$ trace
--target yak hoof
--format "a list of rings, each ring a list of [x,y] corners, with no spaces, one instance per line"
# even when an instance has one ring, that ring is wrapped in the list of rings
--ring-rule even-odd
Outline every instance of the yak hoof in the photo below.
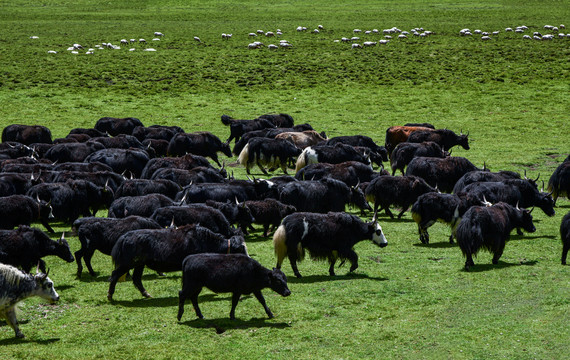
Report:
[[[18,332],[15,337],[21,339],[25,338],[25,336],[22,332]]]
[[[152,296],[146,291],[145,291],[142,293],[143,297],[148,298],[152,298]]]
[[[108,293],[107,297],[108,301],[113,301],[113,297],[112,299],[113,295],[109,293]]]

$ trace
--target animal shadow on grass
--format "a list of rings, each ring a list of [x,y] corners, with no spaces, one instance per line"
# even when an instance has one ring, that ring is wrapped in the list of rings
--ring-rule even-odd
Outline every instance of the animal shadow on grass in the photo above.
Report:
[[[202,329],[213,328],[217,334],[221,334],[228,330],[236,330],[254,328],[271,328],[282,329],[291,327],[290,323],[278,322],[274,322],[274,319],[268,319],[267,317],[257,318],[252,318],[249,320],[242,320],[238,318],[234,320],[230,320],[228,316],[223,318],[213,319],[200,319],[198,318],[180,323],[181,325],[185,325],[197,329]]]
[[[83,282],[110,282],[110,273],[102,273],[96,271],[96,276],[94,277],[85,272],[82,274],[81,278],[77,279],[78,281]],[[142,279],[145,280],[154,280],[164,278],[173,278],[177,279],[181,278],[181,275],[172,274],[164,275],[159,275],[156,273],[151,273],[147,274],[143,274]],[[124,282],[132,282],[132,278],[129,271]]]
[[[500,269],[506,268],[514,266],[533,266],[537,264],[536,260],[521,261],[516,263],[509,263],[499,260],[499,263],[495,265],[490,263],[486,263],[478,264],[477,263],[473,266],[467,272],[464,268],[462,271],[471,273],[482,272],[491,270]]]
[[[450,243],[448,239],[444,241],[438,242],[430,242],[429,244],[419,243],[413,243],[413,246],[419,247],[432,248],[448,248],[457,247],[457,243]]]
[[[48,345],[60,341],[60,338],[42,339],[35,339],[31,337],[26,336],[25,338],[21,339],[13,337],[13,331],[9,332],[10,336],[9,338],[1,339],[0,342],[0,346],[10,345],[27,344],[33,343],[40,345]],[[0,326],[5,325],[5,322],[0,322]],[[18,322],[22,324],[26,322]]]
[[[131,300],[113,300],[111,304],[131,308],[133,308],[166,307],[174,307],[178,305],[178,296],[169,296],[171,297],[142,298],[138,298]]]
[[[557,239],[558,237],[554,235],[542,235],[528,236],[531,235],[527,233],[523,233],[523,235],[519,235],[513,234],[510,237],[510,241],[528,240],[539,239],[547,238],[550,239]]]
[[[346,274],[336,274],[335,276],[325,275],[309,275],[298,278],[291,276],[287,278],[289,283],[301,283],[299,284],[307,283],[311,283],[331,281],[335,281],[351,279],[367,279],[379,281],[385,281],[390,279],[382,277],[371,277],[366,274],[350,272]]]
[[[415,221],[411,218],[407,217],[404,215],[399,220],[396,213],[393,219],[386,215],[384,211],[381,212],[385,215],[380,218],[380,212],[379,215],[379,221],[389,223],[415,223]]]

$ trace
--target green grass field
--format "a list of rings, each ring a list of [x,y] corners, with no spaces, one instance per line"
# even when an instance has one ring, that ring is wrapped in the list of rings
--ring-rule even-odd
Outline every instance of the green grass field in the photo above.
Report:
[[[145,124],[179,125],[189,132],[207,130],[226,140],[230,131],[219,122],[222,113],[246,120],[270,112],[290,113],[298,124],[307,122],[330,136],[364,134],[383,144],[386,127],[410,122],[430,122],[441,128],[470,131],[471,150],[453,149],[453,155],[467,157],[477,165],[497,170],[513,170],[546,180],[570,151],[569,72],[570,38],[548,41],[522,40],[522,34],[506,33],[505,27],[528,26],[526,34],[550,32],[543,25],[570,24],[570,1],[365,1],[241,1],[116,1],[17,0],[0,2],[0,128],[13,124],[40,124],[50,127],[54,138],[63,137],[74,127],[91,127],[102,116],[137,117]],[[236,310],[237,321],[229,321],[231,295],[203,292],[199,301],[206,320],[196,320],[190,302],[180,323],[176,321],[180,273],[169,273],[164,279],[147,270],[142,281],[154,298],[144,300],[130,282],[118,283],[113,304],[106,300],[111,259],[98,253],[92,262],[99,276],[75,279],[76,266],[53,257],[45,259],[62,301],[50,306],[36,298],[23,302],[19,317],[25,340],[14,340],[12,329],[0,321],[0,359],[173,359],[182,358],[323,359],[427,359],[560,359],[569,357],[570,286],[569,267],[560,265],[560,220],[570,209],[570,201],[559,198],[554,218],[534,210],[536,234],[512,235],[498,266],[491,265],[491,254],[480,252],[473,272],[463,272],[464,259],[458,247],[447,243],[449,229],[439,223],[430,228],[431,245],[420,245],[417,228],[408,212],[399,222],[382,215],[380,221],[390,245],[382,250],[365,241],[356,245],[360,267],[350,276],[347,265],[337,270],[337,277],[328,277],[327,264],[308,259],[298,265],[304,277],[296,280],[286,259],[283,266],[293,295],[284,299],[267,289],[263,293],[276,318],[269,321],[255,297],[244,297]],[[360,36],[359,42],[383,40],[382,30],[395,27],[408,31],[419,26],[435,34],[425,38],[392,39],[388,44],[352,50],[350,43],[334,42],[344,37]],[[247,237],[250,255],[267,267],[275,266],[272,242],[258,231]],[[90,55],[65,50],[76,42],[87,48],[131,38],[145,38],[148,43],[95,51]],[[463,28],[502,32],[488,41],[458,35]],[[284,32],[277,38],[247,37],[257,30]],[[287,39],[293,47],[271,51],[266,45]],[[245,170],[232,164],[236,159],[225,159],[238,178],[245,178]],[[246,45],[256,40],[265,43],[261,49],[251,50]],[[76,237],[69,237],[72,252],[80,248]],[[58,224],[56,236],[69,229],[69,224]],[[154,31],[165,33],[161,41],[152,41]],[[221,33],[233,33],[231,40],[222,40]],[[311,33],[319,24],[325,28],[318,34]],[[308,32],[296,32],[297,26],[307,26]],[[381,34],[363,34],[377,28]],[[141,51],[153,47],[157,52]]]

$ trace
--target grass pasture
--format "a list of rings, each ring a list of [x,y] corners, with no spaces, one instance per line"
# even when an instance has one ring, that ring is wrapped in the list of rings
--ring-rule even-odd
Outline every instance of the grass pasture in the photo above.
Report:
[[[92,127],[101,116],[137,117],[145,124],[179,125],[187,131],[209,130],[225,141],[230,131],[219,122],[222,114],[248,119],[268,112],[284,112],[330,136],[362,133],[383,144],[386,127],[410,122],[430,122],[439,127],[470,132],[471,150],[453,149],[453,155],[464,156],[479,166],[522,172],[546,180],[569,152],[570,38],[548,41],[522,40],[522,34],[505,33],[505,27],[529,26],[525,34],[547,33],[543,25],[570,24],[569,1],[371,1],[241,1],[116,1],[17,0],[0,4],[0,128],[13,124],[40,124],[50,127],[54,138],[65,136],[74,127]],[[176,321],[180,273],[169,273],[164,279],[147,270],[142,280],[153,298],[144,300],[130,282],[118,283],[112,304],[105,299],[112,265],[109,258],[97,253],[92,262],[99,276],[75,278],[76,267],[57,258],[46,258],[62,301],[50,306],[35,298],[23,302],[19,317],[26,340],[13,340],[13,330],[0,321],[0,358],[122,359],[233,358],[359,359],[386,358],[417,359],[560,359],[569,357],[570,267],[560,265],[560,220],[570,209],[570,200],[558,199],[555,217],[548,218],[538,209],[533,212],[537,233],[511,236],[498,266],[491,265],[491,254],[480,252],[473,272],[463,272],[464,260],[457,246],[447,244],[448,228],[438,223],[430,228],[431,245],[420,245],[416,226],[408,212],[399,222],[382,215],[380,221],[390,245],[382,250],[365,241],[356,246],[360,267],[350,276],[346,265],[338,270],[336,278],[329,277],[326,264],[308,259],[298,265],[304,277],[296,280],[286,259],[283,266],[293,295],[285,299],[265,289],[266,302],[277,317],[269,321],[255,297],[244,297],[236,310],[237,321],[228,320],[231,296],[203,291],[199,301],[206,320],[196,320],[190,302],[180,323]],[[384,34],[354,34],[352,29],[381,30],[395,26],[407,31],[418,26],[435,33],[427,38],[392,39],[389,44],[353,50],[340,37],[360,36],[361,42],[382,40]],[[250,254],[268,268],[276,264],[271,241],[261,237],[261,229],[246,238]],[[66,49],[77,42],[88,48],[107,41],[117,45],[122,38],[145,38],[147,42],[75,55]],[[249,33],[261,29],[269,31],[283,30],[283,35],[275,38],[256,37],[266,45],[257,51],[248,49]],[[457,35],[462,28],[502,32],[488,41]],[[266,46],[287,38],[293,48],[270,51]],[[225,159],[238,178],[245,178],[245,170]],[[68,236],[72,252],[80,248],[77,238]],[[166,34],[160,41],[152,41],[154,30]],[[68,224],[59,224],[57,236],[70,229]],[[221,40],[220,33],[234,33],[230,41]],[[325,28],[318,35],[310,32],[321,23]],[[308,32],[295,32],[296,26],[307,26]],[[141,51],[152,46],[157,52]]]

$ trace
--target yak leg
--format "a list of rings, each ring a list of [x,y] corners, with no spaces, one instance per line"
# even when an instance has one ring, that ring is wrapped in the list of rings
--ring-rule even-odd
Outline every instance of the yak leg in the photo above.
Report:
[[[240,298],[241,294],[239,293],[233,293],[232,296],[232,305],[230,313],[230,318],[231,320],[235,320],[235,308],[236,308]]]
[[[218,154],[214,152],[214,153],[210,155],[212,156],[210,156],[219,167],[223,167],[222,166],[219,162],[219,160],[217,155]]]
[[[124,266],[122,267],[120,266],[114,270],[111,275],[110,279],[110,283],[107,297],[109,301],[112,301],[112,297],[114,293],[117,281],[118,281],[120,277],[126,274],[129,270],[129,268]]]
[[[45,274],[46,272],[46,264],[44,260],[42,259],[41,258],[38,262],[38,267],[41,272]]]
[[[284,174],[288,175],[287,167],[288,159],[288,158],[284,158],[286,159],[280,159],[280,166]]]
[[[263,227],[264,229],[263,236],[266,237],[268,236],[269,228],[269,224],[264,224]]]
[[[570,249],[570,241],[565,241],[563,245],[562,255],[561,262],[562,265],[566,265],[566,262],[567,254]]]
[[[297,278],[301,278],[302,276],[299,272],[297,267],[296,260],[296,259],[289,256],[289,258],[291,265],[292,269],[294,273]]]
[[[470,267],[474,266],[474,262],[472,258],[472,254],[470,253],[468,253],[464,256],[466,256],[465,269],[467,271],[469,271]]]
[[[197,301],[198,295],[201,291],[202,287],[197,288],[194,286],[186,284],[183,284],[183,287],[181,291],[179,291],[179,308],[177,318],[179,322],[184,312],[184,306],[186,298],[190,298],[192,302],[197,315],[201,318],[203,318],[198,306]],[[187,289],[194,289],[193,293]]]
[[[270,319],[274,317],[273,313],[271,311],[266,304],[266,302],[260,290],[256,290],[258,291],[254,291],[253,293],[258,300],[262,305],[264,308],[266,313]]]
[[[82,248],[77,251],[74,254],[76,260],[77,266],[77,271],[76,276],[77,278],[81,278],[82,271],[83,269],[82,262],[83,252],[83,248]]]
[[[198,305],[198,296],[202,289],[202,287],[198,287],[195,291],[191,292],[189,296],[193,305],[195,312],[198,317],[198,318],[203,319],[204,317]]]
[[[452,231],[449,238],[449,242],[450,244],[454,244],[454,240],[453,240],[454,238],[453,231]]]
[[[397,219],[401,219],[401,218],[406,211],[408,210],[409,206],[408,204],[407,206],[402,208],[401,212],[399,213],[397,217],[399,218]]]
[[[177,320],[180,321],[182,316],[184,312],[184,306],[186,298],[186,294],[184,291],[184,289],[183,288],[180,292],[179,290],[179,305],[177,317]]]
[[[152,296],[147,292],[142,283],[142,276],[144,268],[144,265],[141,265],[134,268],[132,276],[132,279],[133,283],[137,289],[141,292],[142,296],[147,298],[151,298]]]
[[[91,262],[91,260],[94,254],[94,250],[92,250],[90,249],[84,253],[84,259],[85,263],[90,275],[94,277],[96,276],[96,274],[92,267]],[[77,274],[80,276],[80,273]]]
[[[516,230],[517,235],[522,236],[523,234],[522,230],[520,229],[522,228],[517,227]]]
[[[256,162],[257,165],[263,173],[263,174],[268,175],[267,171],[265,169],[261,163],[259,159],[257,159]]]
[[[350,251],[346,257],[351,263],[351,267],[350,267],[349,271],[352,272],[358,268],[358,257],[356,253],[352,250],[350,250]]]
[[[390,211],[389,206],[386,206],[385,211],[388,216],[390,216],[391,219],[394,219],[394,216],[392,212]]]
[[[337,258],[338,257],[332,254],[329,257],[329,261],[330,265],[329,270],[329,275],[331,276],[335,276],[334,268]]]
[[[47,229],[49,233],[55,233],[54,229],[50,226],[46,220],[42,219],[41,222],[43,226]]]
[[[17,338],[24,338],[25,336],[20,330],[18,324],[18,322],[16,316],[16,310],[13,306],[12,308],[8,310],[5,314],[7,322],[14,330],[16,339]]]
[[[492,262],[494,265],[498,264],[498,261],[499,259],[502,255],[504,248],[504,247],[501,248],[495,251],[493,257]]]

